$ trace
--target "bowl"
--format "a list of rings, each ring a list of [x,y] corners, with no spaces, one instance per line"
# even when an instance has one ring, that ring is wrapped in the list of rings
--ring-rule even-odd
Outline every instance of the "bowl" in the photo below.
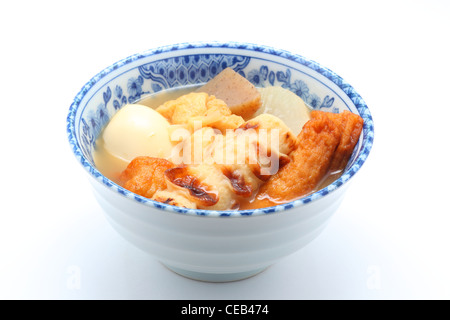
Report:
[[[193,279],[216,282],[240,280],[254,275],[305,246],[319,235],[339,206],[352,178],[364,163],[370,152],[374,135],[372,118],[369,109],[358,93],[342,78],[327,68],[300,55],[266,46],[246,43],[201,42],[179,44],[157,48],[123,59],[100,72],[84,85],[71,104],[67,119],[67,134],[73,153],[86,172],[96,198],[103,209],[107,219],[114,229],[128,241],[150,254],[174,272]],[[107,178],[96,168],[93,158],[96,138],[110,118],[125,104],[135,102],[146,95],[168,89],[205,83],[227,67],[234,69],[258,87],[281,86],[295,92],[313,109],[337,112],[349,110],[360,115],[364,120],[363,131],[343,175],[330,185],[310,195],[292,202],[271,207],[251,210],[218,211],[180,208],[148,199],[128,191]]]

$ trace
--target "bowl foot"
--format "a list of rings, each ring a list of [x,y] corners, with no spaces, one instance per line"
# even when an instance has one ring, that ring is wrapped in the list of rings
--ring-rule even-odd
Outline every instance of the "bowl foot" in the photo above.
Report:
[[[187,278],[200,281],[211,282],[229,282],[234,281],[243,280],[256,275],[268,268],[268,267],[259,268],[254,270],[247,271],[234,273],[222,273],[218,274],[214,273],[205,273],[188,270],[182,269],[168,265],[163,263],[168,269],[178,274]]]

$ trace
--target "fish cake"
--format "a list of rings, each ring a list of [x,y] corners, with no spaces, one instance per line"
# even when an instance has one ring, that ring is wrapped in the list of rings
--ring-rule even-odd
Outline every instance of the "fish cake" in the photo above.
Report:
[[[252,83],[229,67],[223,70],[216,76],[203,86],[196,91],[199,92],[205,92],[218,98],[224,101],[230,109],[233,114],[243,117],[245,119],[249,119],[258,109],[261,105],[261,97],[260,93]]]
[[[311,120],[307,122],[298,137],[298,148],[291,153],[291,161],[276,174],[270,178],[266,184],[262,186],[254,202],[248,205],[246,209],[271,206],[291,201],[314,192],[330,174],[339,174],[345,167],[358,141],[363,125],[363,119],[358,115],[347,111],[337,114],[319,111],[311,111]]]
[[[344,170],[359,139],[363,126],[364,121],[360,116],[349,111],[345,110],[344,112],[338,114],[332,113],[326,113],[327,116],[338,126],[341,133],[341,136],[339,144],[333,157],[333,160],[330,167],[330,173],[338,172]]]

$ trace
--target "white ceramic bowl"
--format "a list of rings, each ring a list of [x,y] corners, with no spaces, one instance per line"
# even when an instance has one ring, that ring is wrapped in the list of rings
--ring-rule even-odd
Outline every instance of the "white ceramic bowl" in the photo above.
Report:
[[[76,96],[70,108],[67,120],[67,130],[70,144],[76,157],[87,172],[96,197],[111,224],[124,238],[152,255],[175,272],[193,279],[209,281],[229,281],[241,279],[254,275],[286,256],[297,251],[319,235],[341,202],[350,180],[363,164],[369,154],[373,140],[373,123],[369,110],[362,99],[348,83],[328,69],[299,55],[264,46],[245,43],[212,43],[179,44],[155,49],[126,58],[105,69],[91,79]],[[363,117],[364,125],[362,134],[344,174],[335,182],[314,194],[290,203],[268,208],[242,211],[216,211],[185,209],[153,201],[130,192],[109,180],[96,169],[92,155],[96,138],[110,118],[126,103],[133,102],[147,94],[175,87],[193,85],[206,82],[227,67],[233,68],[259,87],[280,85],[293,91],[307,102],[312,108],[335,112],[349,110]]]

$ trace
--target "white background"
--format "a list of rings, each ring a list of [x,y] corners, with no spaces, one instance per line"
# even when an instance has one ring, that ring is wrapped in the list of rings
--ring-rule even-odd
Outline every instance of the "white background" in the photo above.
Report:
[[[450,299],[449,137],[450,120],[450,5],[448,1],[282,1],[131,1],[42,1],[9,1],[0,3],[0,137],[1,141],[0,174],[0,298],[11,299]],[[359,92],[371,109],[375,126],[374,146],[367,162],[354,178],[343,203],[325,231],[308,246],[252,278],[243,281],[221,284],[205,283],[186,279],[171,272],[151,257],[125,242],[108,224],[93,197],[85,172],[71,153],[65,131],[66,114],[74,96],[89,79],[104,68],[124,57],[162,45],[200,40],[241,41],[273,46],[294,52],[316,61],[339,74]]]

